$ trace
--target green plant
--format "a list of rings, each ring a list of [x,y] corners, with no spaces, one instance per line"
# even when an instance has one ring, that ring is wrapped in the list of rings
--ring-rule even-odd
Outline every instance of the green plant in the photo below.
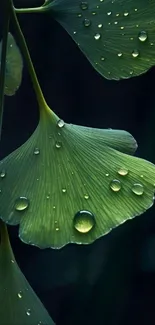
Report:
[[[27,9],[15,9],[11,0],[7,0],[4,4],[4,29],[1,58],[0,97],[1,121],[2,125],[4,92],[8,95],[13,95],[21,83],[22,67],[22,58],[12,36],[9,32],[9,19],[13,22],[21,52],[25,59],[35,91],[40,113],[40,121],[32,136],[20,147],[0,162],[1,175],[0,180],[1,191],[0,198],[1,234],[1,257],[2,265],[10,272],[11,263],[6,263],[5,249],[11,250],[3,238],[7,236],[6,227],[3,222],[13,225],[19,224],[19,235],[22,241],[43,248],[60,248],[69,243],[88,244],[107,233],[113,228],[143,212],[153,204],[155,185],[155,166],[148,161],[132,156],[137,148],[136,140],[127,131],[97,129],[65,123],[50,109],[45,100],[38,82],[25,40],[15,13],[47,12],[60,22],[72,37],[97,71],[107,78],[112,79],[126,78],[141,74],[154,64],[154,45],[152,40],[154,29],[152,22],[155,3],[151,2],[148,7],[145,1],[125,1],[96,1],[80,2],[76,0],[66,0],[45,1],[44,5],[39,8]],[[20,277],[16,271],[17,280],[12,280],[12,295],[21,291]],[[2,319],[7,320],[6,310],[2,308]],[[30,320],[26,318],[27,324],[36,322],[36,318]],[[16,320],[10,319],[10,324],[18,324]],[[0,276],[0,279],[4,279],[4,270]],[[15,50],[11,51],[9,41]],[[42,306],[42,319],[45,312]],[[25,300],[23,304],[23,311],[25,308]],[[11,63],[15,61],[15,66]]]

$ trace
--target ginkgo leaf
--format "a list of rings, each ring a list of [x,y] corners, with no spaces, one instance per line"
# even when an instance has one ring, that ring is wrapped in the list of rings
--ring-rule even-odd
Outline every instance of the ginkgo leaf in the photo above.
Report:
[[[22,79],[23,61],[22,56],[14,38],[12,34],[10,33],[8,33],[7,53],[6,60],[6,64],[5,83],[5,90],[4,88],[5,95],[11,96],[15,94],[19,87],[20,87]],[[0,43],[0,57],[1,59],[2,47],[2,40]]]
[[[0,259],[0,320],[0,324],[5,325],[39,325],[43,324],[54,325],[53,321],[37,296],[22,273],[15,260],[15,258],[11,248],[7,231],[6,227],[2,221],[0,220]]]
[[[85,1],[75,0],[48,0],[41,9],[44,11],[49,10],[51,14],[65,29],[70,35],[93,66],[101,75],[108,79],[113,79],[128,78],[132,76],[136,76],[146,72],[149,68],[155,64],[155,0],[145,0],[89,0]]]
[[[65,123],[49,110],[41,118],[38,126],[30,138],[20,147],[0,162],[0,218],[11,225],[19,224],[19,236],[24,242],[44,248],[48,247],[59,248],[68,243],[88,244],[92,242],[126,220],[142,213],[153,204],[155,177],[155,166],[151,163],[139,158],[133,157],[116,150],[116,148],[131,153],[136,146],[135,140],[126,131],[118,131],[97,129],[69,124]]]

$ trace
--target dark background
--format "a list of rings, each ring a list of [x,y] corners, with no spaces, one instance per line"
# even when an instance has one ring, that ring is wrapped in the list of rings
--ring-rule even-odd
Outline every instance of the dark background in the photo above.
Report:
[[[31,285],[38,295],[57,325],[84,325],[88,324],[121,325],[151,325],[155,324],[155,208],[153,207],[142,215],[120,226],[107,235],[88,246],[68,245],[60,250],[43,250],[23,244],[18,238],[18,227],[9,227],[10,238],[17,262]],[[73,41],[57,22],[53,21],[49,15],[41,14],[31,14],[29,15],[20,15],[20,21],[37,73],[41,86],[47,102],[57,115],[69,123],[84,125],[93,127],[121,129],[129,131],[136,139],[139,145],[136,155],[151,161],[155,163],[155,67],[143,75],[132,79],[119,81],[109,81],[101,77],[92,67]],[[25,64],[24,68],[22,85],[15,97],[5,98],[5,106],[0,154],[0,158],[4,157],[26,141],[36,127],[39,118],[37,102]],[[27,0],[15,0],[15,5],[20,7],[40,5],[43,1]]]

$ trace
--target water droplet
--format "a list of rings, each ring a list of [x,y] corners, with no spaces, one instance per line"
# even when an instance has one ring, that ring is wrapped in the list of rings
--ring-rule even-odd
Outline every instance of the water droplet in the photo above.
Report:
[[[27,198],[25,197],[20,197],[16,200],[14,208],[16,209],[14,210],[21,211],[22,211],[28,208],[29,204],[29,202]]]
[[[136,183],[135,183],[132,188],[132,192],[137,195],[142,195],[144,192],[144,188],[142,184]]]
[[[95,34],[94,38],[96,39],[94,40],[98,40],[102,37],[101,36],[98,32],[97,34]]]
[[[95,220],[94,216],[91,212],[84,210],[80,210],[82,211],[77,212],[74,217],[74,227],[78,232],[83,233],[87,233],[93,228],[95,224]]]
[[[81,2],[80,6],[82,10],[84,10],[88,9],[88,3],[86,2]]]
[[[15,264],[13,263],[15,263],[13,259],[11,259],[11,263]]]
[[[111,11],[106,13],[108,14],[107,15],[109,16],[113,13]]]
[[[118,174],[122,176],[126,176],[128,173],[128,169],[124,168],[120,168],[118,171]]]
[[[63,188],[62,191],[64,193],[66,193],[67,189],[66,191],[66,188]]]
[[[101,61],[104,61],[106,59],[103,57],[101,57]]]
[[[17,294],[20,299],[22,298],[22,291],[18,291],[20,292]]]
[[[34,150],[34,154],[37,155],[41,152],[40,151],[39,148],[35,148]]]
[[[55,230],[58,231],[61,229],[58,227],[56,227]]]
[[[3,169],[0,174],[0,177],[3,178],[6,176],[6,173]]]
[[[129,15],[129,13],[128,12],[124,12],[124,15],[125,17]]]
[[[112,180],[110,184],[110,188],[115,192],[116,192],[120,191],[121,187],[121,182],[119,180],[115,179],[113,180]]]
[[[26,313],[29,317],[31,314],[31,310],[29,308],[26,312]]]
[[[56,148],[59,148],[57,149],[61,148],[62,144],[62,142],[58,141],[55,143]]]
[[[147,33],[144,31],[142,31],[140,32],[138,37],[141,42],[145,42],[147,39]]]
[[[118,53],[118,57],[121,57],[123,54],[122,53]]]
[[[60,128],[64,127],[65,123],[61,118],[57,123],[57,126]]]
[[[88,19],[84,19],[83,23],[85,27],[89,27],[91,25],[91,21]]]
[[[85,199],[89,199],[89,195],[87,194],[85,194],[84,197]]]
[[[139,52],[136,48],[134,51],[133,49],[132,55],[135,59],[136,58],[139,56]]]
[[[108,177],[109,175],[109,173],[106,173],[105,176]]]
[[[98,28],[102,28],[104,26],[102,24],[98,24]]]

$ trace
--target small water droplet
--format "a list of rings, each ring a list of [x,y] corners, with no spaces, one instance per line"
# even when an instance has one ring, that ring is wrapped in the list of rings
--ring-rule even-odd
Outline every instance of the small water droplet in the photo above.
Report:
[[[87,233],[93,228],[95,224],[95,220],[94,216],[91,212],[84,210],[80,210],[82,211],[77,212],[74,217],[74,222],[73,220],[74,227],[78,232],[83,233]]]
[[[142,195],[144,192],[144,188],[142,184],[136,183],[135,183],[132,188],[132,192],[137,195]]]
[[[139,56],[139,52],[136,48],[134,51],[133,49],[132,55],[135,59],[136,58]]]
[[[19,197],[15,202],[15,207],[14,205],[15,210],[20,211],[22,211],[28,208],[29,204],[29,202],[27,198],[25,197]]]
[[[65,123],[61,118],[57,123],[57,126],[60,128],[64,127]]]
[[[41,152],[40,151],[39,148],[35,148],[34,150],[34,154],[37,155]]]
[[[17,294],[20,299],[22,298],[22,291],[18,291],[20,292]]]
[[[26,312],[26,313],[29,317],[31,314],[31,310],[29,308]]]
[[[83,23],[85,27],[89,27],[91,25],[91,21],[88,19],[84,19]]]
[[[98,28],[102,28],[104,26],[102,24],[98,24]]]
[[[87,194],[85,194],[84,197],[85,199],[89,199],[89,195]]]
[[[84,10],[88,9],[88,3],[86,1],[84,2],[85,1],[81,2],[80,6],[82,10]]]
[[[108,177],[109,175],[109,173],[106,173],[105,176]]]
[[[118,57],[121,57],[123,55],[120,51],[120,53],[118,53]]]
[[[115,179],[113,180],[112,180],[110,184],[110,188],[115,192],[116,192],[120,191],[121,187],[121,182],[119,180]]]
[[[0,177],[3,178],[6,176],[6,173],[3,169],[0,173]]]
[[[128,169],[124,168],[120,168],[118,171],[118,174],[122,176],[126,176],[128,173]]]
[[[61,148],[62,144],[62,142],[58,141],[57,140],[55,144],[56,148],[60,149],[58,148]]]
[[[11,263],[15,264],[13,263],[15,263],[13,259],[11,259]]]
[[[63,188],[62,191],[64,193],[66,193],[67,189],[66,191],[66,188]]]
[[[58,227],[56,227],[55,230],[58,231],[61,229]]]
[[[127,12],[128,11],[124,12],[124,16],[126,17],[130,14]]]
[[[140,32],[138,37],[141,42],[145,42],[147,39],[147,35],[146,31],[142,31]]]
[[[98,40],[102,37],[101,36],[98,32],[97,34],[95,34],[94,38],[96,39],[94,40]]]
[[[109,16],[113,13],[111,11],[106,13],[108,14],[107,15]]]

